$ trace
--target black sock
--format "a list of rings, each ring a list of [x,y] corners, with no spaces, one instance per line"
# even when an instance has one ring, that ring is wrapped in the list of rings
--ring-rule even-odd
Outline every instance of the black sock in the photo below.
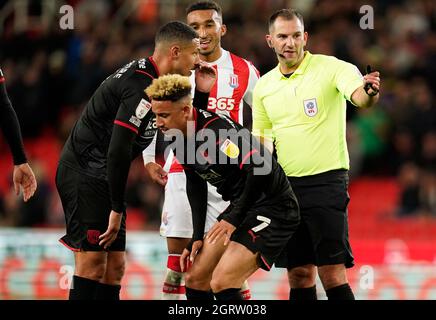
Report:
[[[243,300],[242,296],[240,292],[241,288],[229,288],[213,294],[215,295],[215,296],[217,300],[229,301],[230,300]]]
[[[346,284],[340,285],[326,290],[326,293],[328,300],[355,300],[355,298],[351,288],[347,282]]]
[[[69,300],[93,300],[95,295],[95,293],[98,283],[98,281],[93,280],[74,275],[73,277],[72,286],[69,292]]]
[[[291,288],[289,298],[289,300],[300,300],[298,301],[307,300],[305,301],[312,300],[317,300],[316,285],[312,286],[314,287],[304,288]]]
[[[210,291],[205,291],[194,289],[187,287],[185,287],[187,300],[214,300],[214,296],[212,292]]]
[[[102,283],[98,283],[95,293],[95,299],[98,300],[120,300],[120,292],[121,286],[119,285],[111,285]]]

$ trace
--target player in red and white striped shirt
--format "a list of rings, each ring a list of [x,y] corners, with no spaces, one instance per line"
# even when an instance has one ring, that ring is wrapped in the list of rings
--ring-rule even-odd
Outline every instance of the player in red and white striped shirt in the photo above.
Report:
[[[251,130],[251,114],[252,94],[255,84],[259,77],[259,72],[250,62],[221,48],[221,37],[225,35],[227,29],[222,20],[222,12],[220,6],[212,1],[202,1],[191,5],[187,9],[187,23],[198,32],[200,40],[200,55],[201,59],[211,64],[217,71],[217,80],[209,95],[208,110],[218,113],[225,114]],[[164,168],[155,164],[154,154],[155,149],[152,145],[144,151],[144,162],[149,175],[156,181],[165,185],[165,200],[162,214],[161,235],[166,237],[169,255],[167,266],[167,274],[164,282],[162,299],[182,299],[185,292],[183,274],[180,269],[179,258],[192,236],[193,231],[190,205],[186,193],[186,177],[180,164],[170,155]],[[216,217],[227,208],[229,203],[223,200],[214,187],[209,185],[205,232],[209,230],[216,221]],[[249,299],[251,295],[247,283],[241,290],[244,298]],[[194,284],[194,286],[204,286],[209,284]],[[162,178],[166,176],[168,170],[167,180]]]

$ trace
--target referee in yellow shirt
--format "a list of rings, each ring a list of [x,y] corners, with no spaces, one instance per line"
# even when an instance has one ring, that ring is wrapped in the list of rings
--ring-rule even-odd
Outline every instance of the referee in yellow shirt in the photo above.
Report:
[[[274,143],[279,161],[290,181],[300,205],[301,221],[299,228],[288,244],[286,254],[276,266],[287,267],[290,286],[290,299],[317,299],[315,283],[317,271],[327,295],[328,299],[355,299],[348,282],[345,269],[354,266],[354,260],[348,238],[348,223],[347,206],[349,201],[348,190],[348,179],[349,159],[346,141],[346,99],[358,107],[371,107],[377,102],[380,83],[379,72],[371,72],[363,77],[356,66],[331,56],[313,54],[304,50],[308,37],[301,14],[291,9],[283,9],[274,13],[269,19],[269,33],[266,37],[268,44],[276,54],[279,62],[278,66],[260,78],[254,90],[253,105],[253,133],[261,138],[264,143],[271,148]]]

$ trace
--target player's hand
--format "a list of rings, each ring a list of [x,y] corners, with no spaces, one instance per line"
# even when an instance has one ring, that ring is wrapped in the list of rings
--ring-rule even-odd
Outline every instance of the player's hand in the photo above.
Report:
[[[20,188],[23,192],[23,200],[26,202],[33,196],[37,188],[37,183],[33,172],[31,168],[27,162],[23,164],[14,166],[13,177],[14,190],[17,196],[20,194]]]
[[[145,165],[145,169],[147,174],[150,178],[153,181],[163,186],[165,186],[167,182],[168,178],[168,174],[159,164],[152,162],[150,162]]]
[[[373,71],[369,65],[368,65],[366,70],[367,74],[363,77],[364,81],[364,87],[367,94],[371,96],[375,95],[379,92],[380,88],[380,73],[377,71]]]
[[[191,251],[189,251],[186,247],[184,250],[180,258],[180,263],[181,271],[185,273],[185,265],[187,270],[191,264],[194,262],[196,256],[203,245],[203,241],[202,240],[198,240],[193,242]]]
[[[214,85],[217,78],[217,74],[215,69],[208,63],[204,61],[200,61],[200,63],[196,66],[195,71],[195,76],[196,90],[200,91],[201,92],[209,93]]]
[[[215,223],[213,227],[211,228],[207,234],[206,239],[208,239],[209,243],[213,244],[222,237],[224,236],[225,237],[224,242],[224,246],[226,246],[230,241],[231,234],[233,233],[236,228],[235,226],[224,220],[222,220],[216,223]]]
[[[109,221],[108,228],[105,233],[99,236],[99,241],[100,239],[99,245],[103,247],[105,250],[116,240],[119,229],[120,230],[122,218],[123,214],[112,210],[109,217]]]

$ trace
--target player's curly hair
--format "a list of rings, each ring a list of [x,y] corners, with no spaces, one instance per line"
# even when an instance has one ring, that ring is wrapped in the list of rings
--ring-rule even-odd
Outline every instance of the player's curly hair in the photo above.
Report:
[[[188,77],[175,74],[169,75],[163,75],[156,79],[154,79],[151,85],[145,89],[145,92],[150,99],[161,101],[170,101],[175,102],[188,95],[191,93],[191,85],[190,81]]]

